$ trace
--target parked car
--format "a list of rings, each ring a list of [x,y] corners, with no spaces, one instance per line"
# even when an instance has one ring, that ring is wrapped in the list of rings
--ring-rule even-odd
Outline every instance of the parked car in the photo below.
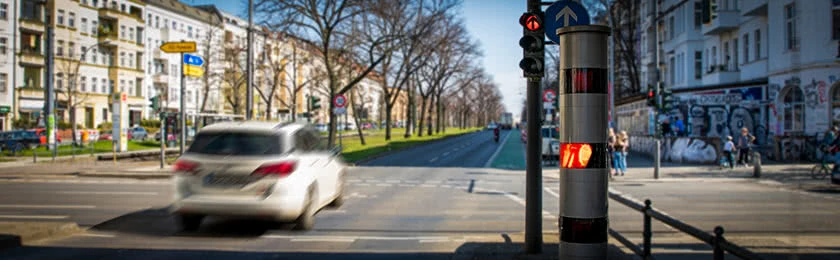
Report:
[[[145,128],[143,127],[135,127],[128,130],[128,136],[129,140],[138,140],[142,141],[148,138],[148,134]]]
[[[319,135],[314,128],[295,123],[239,122],[214,124],[201,129],[192,145],[176,162],[173,167],[174,173],[175,200],[170,209],[183,230],[196,230],[206,215],[262,218],[277,221],[294,221],[296,229],[308,230],[313,227],[316,213],[328,205],[337,207],[343,204],[344,179],[347,165],[334,152],[319,148]]]
[[[325,124],[318,124],[314,127],[320,132],[328,132],[329,130],[329,126]]]
[[[354,122],[347,122],[344,126],[344,130],[356,130],[356,126]]]
[[[46,128],[36,128],[34,129],[28,130],[31,131],[35,133],[35,135],[39,137],[40,143],[42,145],[46,145],[48,142],[46,135]],[[56,143],[61,143],[62,141],[60,137],[59,138],[58,133],[59,132],[55,131],[56,139]]]
[[[36,135],[35,131],[17,130],[13,131],[0,132],[0,148],[5,151],[19,152],[26,149],[30,149],[36,147],[40,144],[40,137]]]
[[[364,130],[366,130],[374,128],[374,125],[372,123],[366,122],[367,123],[362,123],[361,128]]]
[[[161,132],[159,131],[154,134],[154,139],[156,142],[160,142],[161,134]],[[175,135],[171,133],[167,134],[167,140],[172,141],[176,140],[177,139]]]
[[[103,131],[101,131],[98,140],[103,141],[101,140],[105,140],[109,141],[113,140],[112,136],[112,132],[107,130]]]
[[[559,159],[560,144],[559,141],[559,130],[557,126],[551,125],[543,125],[541,130],[542,144],[542,156],[543,160],[555,160]]]

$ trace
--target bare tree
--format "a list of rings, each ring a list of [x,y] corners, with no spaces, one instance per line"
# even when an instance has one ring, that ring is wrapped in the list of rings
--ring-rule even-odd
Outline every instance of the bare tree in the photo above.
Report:
[[[283,54],[278,51],[274,51],[275,36],[268,33],[263,35],[263,52],[260,56],[256,65],[258,69],[262,70],[263,74],[261,80],[265,80],[265,84],[260,83],[254,89],[266,104],[265,110],[266,116],[266,120],[272,120],[273,105],[279,89],[285,88],[285,83],[283,80],[283,74],[286,73],[286,59]],[[276,59],[275,56],[281,56]],[[282,103],[282,98],[278,98],[280,99]]]
[[[74,48],[69,48],[67,54],[62,57],[55,59],[57,69],[62,76],[61,78],[56,77],[56,82],[61,81],[66,77],[67,81],[66,86],[58,87],[56,89],[58,100],[66,100],[67,108],[69,112],[70,121],[72,128],[72,136],[73,144],[76,145],[77,135],[77,122],[76,109],[88,100],[89,96],[87,92],[79,87],[80,67],[85,55],[91,50],[83,48],[82,53],[76,53]]]
[[[223,75],[219,73],[219,66],[224,60],[221,44],[222,44],[221,34],[222,30],[218,25],[212,25],[208,24],[205,29],[205,33],[200,39],[200,53],[204,61],[202,67],[205,73],[201,76],[202,94],[199,106],[199,112],[203,113],[207,111],[207,106],[210,95],[218,95],[217,91],[223,79]],[[198,119],[194,121],[198,125]]]
[[[297,109],[297,98],[303,89],[309,87],[311,83],[322,78],[322,75],[316,74],[311,65],[312,59],[311,52],[307,52],[306,47],[299,39],[289,36],[282,38],[288,43],[289,53],[284,54],[288,61],[285,68],[285,79],[277,79],[288,81],[288,87],[284,88],[290,98],[289,100],[278,98],[283,105],[290,108],[292,116],[292,121],[296,121]],[[308,74],[305,68],[309,68]],[[306,78],[302,75],[306,73]]]
[[[245,100],[246,76],[244,69],[245,63],[243,55],[245,54],[245,49],[237,45],[225,50],[225,62],[226,66],[222,81],[225,83],[224,94],[226,102],[231,106],[234,114],[242,114],[244,106],[243,101]]]
[[[384,57],[381,53],[376,51],[378,46],[399,36],[397,35],[367,33],[373,31],[366,28],[357,31],[356,26],[370,27],[365,20],[374,6],[370,0],[257,0],[255,6],[258,18],[265,24],[274,29],[302,37],[319,52],[325,71],[330,100],[337,95],[347,92],[383,61]],[[339,78],[337,68],[341,62],[341,49],[348,49],[341,44],[358,40],[349,38],[363,38],[366,45],[358,45],[356,51],[366,52],[367,60],[360,70],[353,70],[352,80],[346,81]],[[336,125],[334,113],[330,113],[330,123],[328,143],[331,146],[335,144]],[[329,112],[333,110],[334,106],[330,101]],[[361,19],[359,23],[353,22]]]
[[[615,62],[621,69],[617,71],[614,85],[617,98],[621,98],[633,96],[641,92],[640,73],[639,41],[640,33],[639,22],[637,21],[640,10],[641,0],[587,0],[587,4],[589,4],[594,12],[603,14],[603,18],[608,19],[607,21],[612,29],[612,37],[614,45]]]

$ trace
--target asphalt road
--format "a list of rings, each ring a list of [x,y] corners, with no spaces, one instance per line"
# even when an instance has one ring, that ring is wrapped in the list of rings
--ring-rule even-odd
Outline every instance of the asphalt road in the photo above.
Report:
[[[449,139],[391,154],[349,171],[346,186],[347,202],[340,209],[326,209],[318,213],[314,230],[306,232],[294,232],[288,224],[224,218],[208,218],[198,232],[180,232],[166,210],[171,200],[171,184],[169,180],[100,179],[94,178],[16,178],[0,179],[0,221],[73,221],[89,230],[69,238],[41,241],[26,247],[0,252],[0,259],[225,259],[230,258],[261,259],[394,259],[453,259],[460,252],[481,250],[506,243],[524,230],[525,172],[483,168],[499,147],[492,139],[492,132],[484,131]],[[648,181],[619,179],[611,184],[611,189],[639,199],[651,198],[654,206],[687,223],[708,231],[717,225],[725,226],[727,239],[763,253],[769,259],[790,259],[792,253],[803,259],[831,259],[840,253],[840,195],[792,190],[753,182],[732,180],[676,180]],[[654,251],[660,259],[709,259],[710,249],[666,226],[654,221]],[[642,215],[610,200],[610,226],[637,242],[641,241]],[[547,170],[543,185],[543,230],[548,233],[557,232],[558,182]]]

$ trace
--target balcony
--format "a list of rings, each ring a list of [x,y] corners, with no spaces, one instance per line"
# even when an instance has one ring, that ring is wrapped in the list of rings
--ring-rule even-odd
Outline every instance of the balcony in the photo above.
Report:
[[[718,34],[732,30],[737,29],[739,25],[740,16],[740,12],[737,10],[724,10],[722,11],[717,11],[717,17],[712,20],[710,24],[704,25],[702,30],[704,35]]]
[[[158,73],[153,76],[153,83],[158,84],[164,84],[164,85],[168,84],[168,75],[163,73]]]
[[[767,16],[768,8],[768,0],[741,0],[740,12],[742,16]]]
[[[27,64],[37,66],[43,66],[44,64],[44,56],[37,50],[27,49],[25,48],[21,50],[20,55],[20,63],[23,64]]]
[[[731,83],[739,81],[740,75],[740,71],[732,70],[728,69],[726,65],[714,65],[703,75],[702,80],[703,85],[715,85],[722,84]]]
[[[39,33],[43,33],[45,28],[44,29],[45,24],[40,20],[36,18],[20,18],[19,21],[19,25],[21,29],[25,30]]]

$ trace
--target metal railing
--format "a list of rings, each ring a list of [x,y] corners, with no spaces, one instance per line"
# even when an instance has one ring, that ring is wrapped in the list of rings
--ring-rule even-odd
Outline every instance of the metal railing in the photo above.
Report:
[[[656,209],[651,206],[652,202],[648,199],[644,200],[644,205],[613,191],[609,191],[609,198],[643,214],[643,240],[642,247],[640,247],[613,229],[609,228],[609,235],[617,240],[636,254],[644,259],[654,259],[651,253],[652,243],[652,219],[655,219],[679,231],[687,234],[709,245],[713,248],[713,259],[718,260],[723,260],[726,252],[743,259],[753,260],[762,258],[750,251],[726,240],[723,235],[724,231],[723,227],[717,225],[714,229],[714,234],[710,234],[690,225],[669,216],[665,213]]]

